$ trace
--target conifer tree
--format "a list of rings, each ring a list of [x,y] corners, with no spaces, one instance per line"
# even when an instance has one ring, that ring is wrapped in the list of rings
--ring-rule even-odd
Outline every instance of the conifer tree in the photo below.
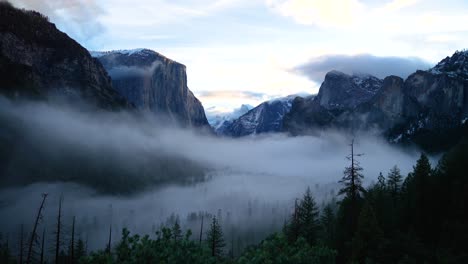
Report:
[[[312,245],[314,244],[318,236],[319,224],[318,220],[319,212],[317,206],[313,197],[311,193],[310,187],[308,187],[298,207],[298,213],[297,217],[299,222],[299,230],[300,236],[304,237],[309,244]]]
[[[349,166],[344,169],[344,175],[339,182],[345,186],[339,191],[339,195],[345,194],[350,200],[353,204],[357,203],[357,199],[361,198],[361,194],[365,192],[365,190],[362,185],[363,174],[362,173],[363,168],[359,164],[358,160],[355,158],[364,155],[362,154],[354,154],[354,139],[350,145],[351,149],[351,153],[346,157],[350,162]]]
[[[82,257],[86,256],[85,244],[83,240],[80,237],[77,242],[75,252],[76,260],[79,261]]]
[[[431,200],[433,196],[430,189],[430,184],[432,169],[429,160],[425,154],[422,153],[415,166],[412,174],[414,187],[413,192],[414,192],[411,196],[413,200],[414,209],[413,214],[414,212],[414,226],[420,235],[427,239],[429,239],[430,234],[424,230],[429,230],[429,228],[432,217],[433,212],[431,208],[432,204]]]
[[[342,217],[342,225],[346,225],[348,230],[346,239],[350,239],[352,235],[355,231],[357,220],[359,214],[360,202],[362,198],[362,194],[366,191],[365,190],[362,185],[363,174],[362,173],[363,168],[359,164],[358,160],[356,158],[364,154],[356,154],[354,151],[354,140],[350,143],[351,153],[346,158],[350,161],[350,165],[345,168],[343,178],[338,182],[343,183],[344,187],[340,189],[338,195],[346,195],[341,203]]]
[[[352,259],[358,263],[374,263],[379,255],[378,251],[383,239],[383,232],[378,224],[373,208],[367,201],[363,206],[360,213],[358,221],[358,226],[355,235],[353,239],[352,248]]]
[[[207,233],[207,237],[206,240],[211,251],[211,255],[213,256],[220,257],[222,254],[223,249],[225,245],[225,241],[224,241],[222,229],[218,222],[217,218],[213,215],[212,222],[210,228]]]
[[[402,176],[400,172],[400,169],[395,165],[390,171],[387,177],[388,178],[388,182],[387,183],[388,187],[393,199],[395,199],[397,195],[400,191],[402,179]]]
[[[385,189],[387,185],[386,180],[382,173],[383,172],[380,172],[378,178],[378,183],[377,183],[379,188],[382,190],[386,190]]]
[[[177,218],[172,228],[172,232],[173,238],[176,242],[177,241],[181,240],[183,236],[182,235],[182,231],[179,223],[179,219]]]
[[[322,230],[322,238],[326,246],[333,247],[335,238],[335,215],[332,208],[330,204],[327,204],[324,208],[323,210],[320,218],[320,222]]]

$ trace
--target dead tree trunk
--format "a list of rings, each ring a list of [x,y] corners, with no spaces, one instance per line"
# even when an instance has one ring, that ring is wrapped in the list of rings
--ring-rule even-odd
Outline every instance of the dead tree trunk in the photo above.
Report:
[[[110,225],[109,234],[109,236],[107,248],[107,252],[110,256],[111,250],[111,246],[112,230],[112,225]]]
[[[202,214],[201,225],[200,232],[199,241],[200,246],[202,242],[203,227],[204,215],[204,214]]]
[[[75,227],[75,216],[73,217],[72,228],[71,243],[70,247],[71,253],[70,251],[71,259],[71,263],[74,263],[75,262],[74,255],[74,250],[75,246],[74,243]]]
[[[44,262],[44,257],[45,241],[45,227],[43,230],[42,238],[41,249],[40,260],[40,264],[43,264]]]
[[[25,263],[31,263],[32,259],[32,251],[33,245],[36,240],[36,235],[37,237],[36,231],[37,233],[37,227],[39,223],[40,219],[42,219],[42,212],[45,202],[47,195],[45,192],[42,196],[43,198],[36,217],[33,229],[29,243],[28,253],[27,258],[27,262]]]
[[[60,245],[60,241],[61,223],[61,211],[63,199],[63,197],[61,194],[59,202],[58,214],[56,230],[56,236],[55,255],[55,263],[57,264],[59,263]]]
[[[22,264],[23,264],[23,255],[24,251],[23,246],[24,243],[23,238],[24,235],[23,224],[21,224],[20,235],[20,246],[19,259],[19,263]]]

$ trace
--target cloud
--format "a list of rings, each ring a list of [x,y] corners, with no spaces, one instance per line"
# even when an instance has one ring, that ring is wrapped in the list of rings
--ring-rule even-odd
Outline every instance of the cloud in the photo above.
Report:
[[[370,74],[379,78],[383,78],[390,75],[395,75],[404,78],[418,69],[425,70],[431,67],[431,65],[422,59],[414,57],[380,57],[367,54],[361,54],[359,55],[326,55],[315,58],[308,62],[295,68],[294,70],[299,73],[305,75],[312,80],[319,83],[322,82],[327,72],[334,70],[340,71],[349,74]]]
[[[383,8],[388,11],[394,11],[402,9],[408,7],[412,6],[422,1],[420,0],[393,0],[393,1],[385,5],[384,6]]]
[[[97,0],[49,0],[45,1],[41,0],[9,0],[13,5],[20,8],[35,10],[49,17],[52,23],[56,23],[58,28],[71,35],[71,37],[76,39],[81,42],[89,39],[104,31],[104,27],[100,22],[98,18],[105,14],[104,8],[99,5]]]
[[[124,78],[140,76],[145,77],[149,77],[154,73],[155,69],[159,67],[162,63],[160,61],[156,61],[151,64],[151,65],[146,67],[130,66],[118,66],[111,68],[108,72],[112,79],[116,80],[119,79],[124,79]]]
[[[364,6],[359,0],[329,0],[325,1],[319,0],[267,0],[266,5],[278,13],[284,16],[293,18],[298,24],[326,26],[348,26],[354,22],[358,15],[363,10]]]
[[[264,93],[259,92],[247,91],[225,90],[218,90],[216,91],[201,91],[197,92],[197,96],[207,99],[218,98],[228,98],[226,97],[232,98],[241,99],[262,100],[267,100],[271,98],[272,97]]]

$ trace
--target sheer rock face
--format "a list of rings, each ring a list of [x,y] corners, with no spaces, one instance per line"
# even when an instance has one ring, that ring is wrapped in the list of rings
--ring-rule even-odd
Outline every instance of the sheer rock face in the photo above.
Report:
[[[176,120],[185,125],[194,126],[208,126],[208,122],[206,118],[203,106],[200,102],[187,87],[187,79],[185,66],[169,59],[156,52],[146,49],[140,49],[136,50],[103,52],[92,52],[93,56],[97,57],[108,71],[112,79],[113,87],[123,96],[137,107],[141,109],[148,110],[157,114],[163,114],[168,116],[171,120]]]
[[[331,71],[325,76],[325,80],[320,88],[317,98],[321,106],[329,110],[334,109],[342,110],[343,109],[353,108],[360,104],[367,101],[373,97],[382,85],[382,80],[369,75],[365,76],[352,76],[336,71]]]
[[[0,92],[11,97],[25,96],[39,98],[63,97],[69,99],[81,98],[99,107],[110,109],[131,107],[131,105],[112,88],[111,81],[105,70],[99,62],[90,56],[89,52],[75,41],[59,30],[42,15],[36,12],[17,9],[3,1],[0,5]]]
[[[443,60],[433,68],[427,71],[417,71],[404,80],[396,76],[388,76],[382,81],[376,78],[368,77],[366,82],[362,77],[351,76],[334,71],[327,74],[316,98],[311,100],[298,99],[293,102],[292,109],[284,118],[284,130],[296,134],[301,134],[318,128],[331,127],[354,131],[362,129],[375,129],[384,133],[393,141],[408,140],[422,134],[427,135],[436,133],[440,134],[448,130],[457,130],[466,123],[468,116],[468,51],[461,51]]]

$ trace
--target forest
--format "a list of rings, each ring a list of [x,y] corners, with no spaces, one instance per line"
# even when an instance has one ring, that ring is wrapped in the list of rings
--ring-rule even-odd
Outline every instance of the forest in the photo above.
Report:
[[[403,176],[396,165],[386,174],[380,173],[377,182],[367,187],[363,185],[363,169],[359,162],[360,154],[355,154],[354,143],[350,143],[349,165],[344,169],[338,194],[324,206],[318,205],[310,188],[306,189],[303,195],[296,199],[293,211],[281,230],[270,235],[258,244],[246,247],[240,252],[234,250],[234,243],[227,243],[217,215],[202,215],[200,230],[183,229],[176,218],[172,225],[162,226],[152,234],[133,234],[126,228],[119,230],[121,236],[114,242],[115,233],[110,225],[108,242],[101,250],[93,251],[87,249],[87,241],[75,236],[75,218],[70,228],[64,230],[61,215],[61,201],[59,204],[53,248],[44,245],[46,232],[38,229],[42,218],[41,213],[47,194],[43,194],[33,230],[21,230],[20,249],[17,254],[12,253],[10,239],[2,235],[0,246],[0,263],[468,263],[468,255],[465,243],[468,237],[466,201],[468,201],[468,179],[466,175],[466,163],[468,159],[468,140],[463,140],[441,158],[437,166],[432,167],[428,157],[422,153],[410,173]],[[63,238],[65,232],[70,233],[66,235],[67,239]]]

